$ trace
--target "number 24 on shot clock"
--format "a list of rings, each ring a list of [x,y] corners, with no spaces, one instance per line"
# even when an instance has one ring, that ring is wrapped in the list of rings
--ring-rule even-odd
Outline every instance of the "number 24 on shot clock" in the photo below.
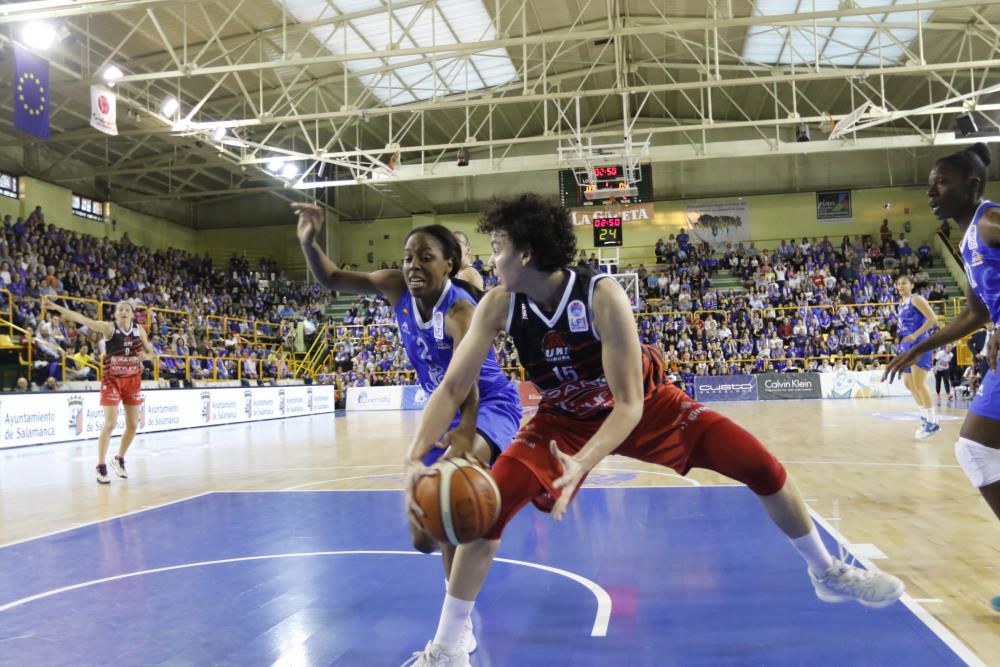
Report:
[[[623,228],[621,215],[612,217],[594,218],[592,222],[594,235],[594,247],[622,246],[623,241]]]

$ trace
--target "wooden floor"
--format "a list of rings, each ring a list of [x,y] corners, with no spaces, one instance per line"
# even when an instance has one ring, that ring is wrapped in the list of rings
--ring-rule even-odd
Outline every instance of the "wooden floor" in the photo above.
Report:
[[[990,665],[1000,665],[1000,615],[989,608],[989,598],[1000,593],[1000,526],[955,462],[953,451],[961,420],[942,421],[942,432],[925,442],[913,441],[916,422],[890,419],[914,408],[906,399],[871,399],[863,400],[775,402],[713,405],[755,433],[785,464],[811,506],[854,544],[873,544],[889,558],[878,565],[904,579],[910,594]],[[131,479],[99,487],[93,480],[95,441],[0,451],[0,546],[216,490],[363,489],[401,487],[401,457],[418,417],[415,413],[361,413],[338,418],[322,416],[140,436],[128,458]],[[686,480],[667,470],[612,456],[595,471],[590,482],[644,486],[730,483],[713,473],[694,471]],[[624,471],[637,472],[633,479],[621,482]],[[943,411],[961,417],[963,411]]]

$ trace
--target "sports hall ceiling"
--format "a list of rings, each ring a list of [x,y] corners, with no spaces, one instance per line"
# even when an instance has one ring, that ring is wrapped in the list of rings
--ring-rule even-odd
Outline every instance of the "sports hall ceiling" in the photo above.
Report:
[[[457,210],[489,195],[484,181],[504,190],[555,180],[560,146],[569,150],[578,143],[623,144],[628,133],[636,151],[648,139],[644,158],[658,164],[725,161],[875,150],[905,155],[954,141],[954,117],[972,108],[980,131],[1000,130],[1000,0],[372,0],[92,0],[5,3],[0,9],[0,42],[4,48],[0,165],[199,227],[220,202],[232,202],[245,224],[268,224],[253,214],[302,197],[318,196],[347,219]],[[10,40],[22,42],[20,27],[33,19],[64,27],[61,40],[43,54],[51,62],[51,139],[44,143],[12,129]],[[90,89],[112,63],[125,73],[117,83],[119,136],[109,137],[89,127]],[[853,131],[829,141],[830,125],[863,106]],[[180,110],[166,118],[159,107],[168,94],[180,100]],[[292,163],[299,173],[286,178],[269,171]],[[796,127],[807,126],[812,141],[796,142]],[[464,148],[470,164],[458,167],[455,158]],[[332,183],[322,190],[305,187],[316,179]]]

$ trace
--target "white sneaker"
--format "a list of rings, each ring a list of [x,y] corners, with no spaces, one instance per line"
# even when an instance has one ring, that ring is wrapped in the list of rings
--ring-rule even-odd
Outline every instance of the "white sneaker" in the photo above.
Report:
[[[460,645],[453,653],[447,653],[438,645],[428,642],[424,650],[416,652],[404,663],[402,667],[471,667],[468,654]]]
[[[96,479],[99,484],[110,484],[110,478],[108,474],[106,464],[100,464],[96,466]]]
[[[820,600],[830,603],[854,600],[868,607],[879,608],[891,605],[903,594],[905,587],[899,579],[884,572],[864,570],[833,558],[833,564],[821,577],[817,577],[810,569],[809,573],[817,596]]]
[[[915,436],[917,440],[924,440],[930,437],[939,431],[941,427],[936,423],[932,423],[928,421],[924,423],[923,428],[917,432]]]
[[[466,622],[462,637],[459,642],[459,646],[468,654],[471,654],[476,651],[478,644],[477,639],[475,635],[471,617]]]
[[[116,456],[112,458],[111,464],[111,469],[115,472],[118,477],[127,479],[128,475],[125,466],[125,460],[122,458]]]

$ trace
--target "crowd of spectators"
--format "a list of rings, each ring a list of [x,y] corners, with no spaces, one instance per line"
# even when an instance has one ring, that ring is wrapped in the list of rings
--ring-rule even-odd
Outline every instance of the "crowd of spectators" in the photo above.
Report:
[[[159,376],[168,379],[243,379],[255,381],[290,376],[286,353],[301,356],[311,345],[321,324],[324,296],[313,286],[288,281],[271,261],[261,260],[255,267],[244,257],[233,255],[226,267],[215,267],[212,258],[173,249],[158,251],[132,244],[127,235],[116,241],[64,230],[46,223],[40,206],[25,219],[5,217],[0,235],[0,286],[11,293],[13,323],[24,330],[34,355],[33,383],[51,389],[66,380],[92,379],[104,343],[98,335],[44,310],[44,298],[56,298],[92,317],[110,318],[110,312],[98,312],[97,302],[132,301],[159,357]],[[827,237],[782,241],[774,248],[759,248],[753,241],[717,248],[692,238],[686,231],[659,240],[652,249],[656,264],[616,267],[619,272],[637,274],[641,294],[637,324],[642,341],[661,347],[677,382],[700,375],[827,370],[837,365],[872,369],[897,351],[894,276],[910,274],[918,292],[934,304],[945,298],[944,284],[932,284],[927,271],[933,261],[929,244],[912,248],[904,232],[894,239],[885,222],[876,236],[844,237],[836,244]],[[394,314],[383,298],[363,297],[338,321],[331,323],[329,359],[318,368],[316,381],[338,387],[413,384],[416,376],[397,335]],[[497,346],[498,359],[514,380],[521,377],[516,351],[508,339],[500,337]],[[497,283],[492,271],[478,256],[472,264],[482,274],[487,290]],[[735,277],[740,288],[720,289],[714,285],[719,274]],[[597,256],[582,249],[577,264],[600,269]]]
[[[9,292],[11,320],[23,332],[22,342],[33,347],[32,383],[39,386],[70,380],[94,379],[94,367],[105,345],[101,337],[44,309],[45,299],[54,299],[90,317],[109,320],[113,304],[124,299],[133,304],[140,324],[148,327],[152,344],[159,356],[159,377],[177,380],[186,377],[188,363],[192,379],[281,378],[289,376],[284,350],[298,351],[306,323],[316,321],[324,300],[317,287],[293,282],[282,275],[274,262],[262,259],[253,267],[247,258],[234,254],[226,266],[216,266],[208,253],[201,257],[178,249],[154,250],[132,243],[127,234],[115,241],[47,225],[41,207],[36,207],[25,219],[5,216],[0,231],[0,290],[0,309],[7,312]]]
[[[884,223],[878,237],[864,236],[844,237],[836,244],[827,237],[781,241],[776,247],[761,249],[753,242],[731,244],[717,250],[683,232],[658,241],[653,249],[656,265],[617,266],[620,273],[637,273],[641,298],[637,322],[642,341],[661,347],[675,381],[689,385],[695,375],[719,375],[772,372],[828,371],[837,368],[856,370],[877,368],[898,351],[895,278],[902,274],[910,276],[918,292],[940,311],[947,293],[944,283],[931,281],[927,269],[933,266],[932,250],[926,242],[913,249],[904,232],[893,239]],[[335,371],[346,385],[397,384],[403,378],[412,382],[412,370],[397,340],[391,311],[382,300],[365,298],[350,313],[341,327]],[[513,377],[521,378],[517,355],[512,343],[501,335],[496,346],[499,362]],[[367,345],[351,331],[351,325],[377,325]],[[736,278],[739,288],[719,289],[713,284],[720,274]],[[577,264],[600,268],[596,255],[581,251]],[[477,259],[473,265],[480,270],[488,287],[495,283],[491,270]]]

